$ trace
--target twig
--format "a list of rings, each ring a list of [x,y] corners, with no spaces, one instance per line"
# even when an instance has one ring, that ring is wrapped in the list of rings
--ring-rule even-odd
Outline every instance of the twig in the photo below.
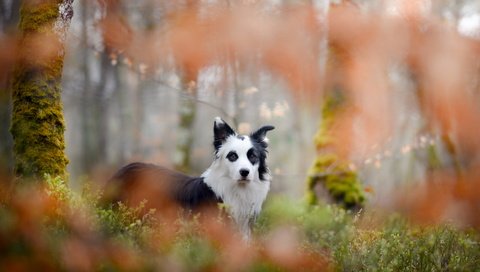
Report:
[[[180,89],[176,87],[172,86],[164,81],[157,78],[152,77],[153,81],[171,90],[177,91],[180,96],[184,99],[188,99],[207,106],[220,112],[224,118],[226,117],[230,121],[236,124],[236,118],[232,115],[228,113],[225,109],[219,106],[213,104],[207,101],[199,99],[196,97],[186,94]],[[138,69],[135,69],[134,65],[124,65],[131,71],[141,76],[146,76],[143,72]],[[84,45],[89,48],[89,49],[99,54],[104,54],[104,52],[95,48],[95,47],[88,44]],[[81,41],[80,37],[73,34],[71,36]],[[116,62],[121,65],[123,62]]]

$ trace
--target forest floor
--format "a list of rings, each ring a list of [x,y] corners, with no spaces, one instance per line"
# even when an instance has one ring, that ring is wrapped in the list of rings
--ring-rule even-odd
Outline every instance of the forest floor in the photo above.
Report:
[[[174,271],[331,271],[480,271],[480,236],[476,230],[458,229],[449,225],[415,225],[399,215],[380,216],[373,211],[365,211],[353,214],[335,206],[327,205],[312,206],[283,197],[271,197],[265,204],[264,209],[255,226],[253,238],[246,243],[231,226],[223,214],[175,216],[144,210],[145,204],[133,209],[119,203],[105,207],[99,204],[100,194],[87,186],[82,192],[72,192],[61,179],[48,178],[48,186],[40,188],[20,188],[11,193],[2,195],[0,210],[0,270],[64,270],[87,271],[97,270],[120,271],[128,270],[141,271],[159,270]]]

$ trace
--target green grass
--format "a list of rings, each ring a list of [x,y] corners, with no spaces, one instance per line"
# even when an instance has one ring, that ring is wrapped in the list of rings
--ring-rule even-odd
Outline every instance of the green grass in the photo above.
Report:
[[[461,230],[449,225],[423,226],[409,224],[407,220],[397,215],[391,215],[380,224],[366,227],[363,222],[372,220],[373,215],[365,214],[350,214],[344,210],[333,206],[317,206],[311,207],[285,199],[277,198],[270,201],[266,206],[257,226],[257,235],[268,232],[279,225],[286,224],[295,226],[302,234],[304,244],[309,247],[328,252],[336,270],[343,271],[480,271],[480,252],[479,233],[473,230]]]
[[[352,214],[339,207],[326,205],[312,206],[283,197],[270,197],[255,227],[253,240],[244,244],[239,235],[229,227],[228,221],[221,217],[205,218],[197,216],[170,218],[145,210],[143,204],[133,209],[119,203],[105,207],[99,204],[100,195],[87,188],[81,193],[72,192],[61,179],[48,178],[47,188],[37,189],[18,189],[8,201],[2,201],[0,208],[0,270],[89,270],[112,271],[208,271],[212,270],[225,271],[316,271],[323,270],[346,271],[480,271],[480,238],[476,230],[460,230],[448,225],[424,226],[413,225],[399,215],[390,215],[384,220],[368,211],[361,214]],[[365,222],[380,222],[371,225]]]

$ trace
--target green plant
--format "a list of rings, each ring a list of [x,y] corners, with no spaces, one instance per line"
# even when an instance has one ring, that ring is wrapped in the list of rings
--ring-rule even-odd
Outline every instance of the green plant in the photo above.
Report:
[[[285,271],[296,269],[304,271],[332,270],[345,271],[480,271],[480,237],[476,230],[461,230],[448,225],[426,226],[413,225],[399,215],[391,215],[382,223],[367,226],[365,222],[381,222],[377,216],[369,212],[354,213],[334,205],[310,205],[304,201],[295,201],[286,197],[269,197],[255,226],[253,240],[248,244],[242,244],[240,236],[229,230],[227,224],[215,225],[217,217],[205,219],[196,215],[181,216],[174,220],[168,220],[151,211],[145,211],[145,203],[137,207],[129,207],[121,203],[115,203],[106,207],[98,204],[100,194],[86,187],[81,193],[73,192],[61,178],[45,177],[47,186],[39,188],[18,188],[14,191],[10,201],[0,207],[0,270],[11,270],[22,266],[26,270],[153,270],[168,270],[174,269],[183,271],[230,270],[243,263],[242,271]]]

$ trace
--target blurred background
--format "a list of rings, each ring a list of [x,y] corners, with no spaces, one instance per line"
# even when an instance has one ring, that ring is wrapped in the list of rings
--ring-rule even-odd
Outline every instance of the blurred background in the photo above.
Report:
[[[0,271],[91,271],[96,270],[137,271],[480,271],[480,0],[350,0],[175,0],[0,0]],[[218,115],[243,134],[267,124],[277,127],[267,135],[270,139],[268,161],[272,175],[272,189],[253,228],[252,241],[245,242],[227,218],[228,207],[188,216],[165,204],[158,210],[148,210],[148,201],[132,208],[128,203],[104,203],[100,187],[120,167],[135,160],[155,163],[199,176],[213,161],[213,120]]]
[[[266,123],[277,127],[270,135],[269,164],[273,176],[272,191],[300,197],[305,193],[309,176],[315,171],[315,160],[320,154],[335,153],[346,167],[357,175],[370,203],[389,203],[392,193],[408,184],[421,184],[447,176],[454,180],[465,176],[478,165],[479,132],[479,71],[480,2],[474,0],[454,1],[426,0],[404,1],[391,0],[337,1],[319,0],[301,1],[287,0],[257,1],[253,0],[169,1],[75,0],[73,20],[67,33],[62,96],[66,121],[66,139],[70,184],[77,188],[84,180],[104,180],[119,167],[134,160],[152,162],[198,175],[208,167],[213,158],[212,129],[214,116],[220,116],[242,133],[247,133]],[[5,0],[0,3],[0,37],[4,38],[1,51],[7,52],[9,35],[13,35],[18,23],[20,1]],[[8,93],[2,91],[1,134],[2,161],[12,166],[11,151],[12,140],[8,130],[10,105]],[[328,103],[330,97],[341,98],[341,109],[334,114],[334,121],[326,128],[322,127],[329,112]],[[328,143],[323,142],[322,133],[329,130]]]
[[[270,136],[269,162],[274,179],[274,190],[299,196],[304,192],[304,181],[314,156],[313,137],[319,118],[318,110],[295,103],[295,93],[290,92],[284,79],[259,63],[254,56],[238,60],[228,45],[217,44],[214,52],[207,64],[197,54],[211,54],[204,52],[194,52],[203,41],[188,41],[179,45],[174,54],[190,54],[189,58],[178,64],[168,56],[164,60],[162,39],[174,32],[168,29],[170,24],[175,28],[191,19],[175,18],[176,13],[200,13],[202,8],[226,8],[235,13],[235,4],[227,2],[173,1],[118,1],[110,4],[115,8],[113,22],[107,38],[102,36],[102,30],[104,6],[93,1],[76,1],[76,15],[73,19],[69,36],[64,78],[64,97],[67,131],[66,138],[68,149],[70,175],[75,181],[87,175],[104,174],[130,161],[146,161],[168,166],[197,176],[208,168],[213,159],[213,119],[219,115],[240,133],[247,134],[262,125],[271,124],[277,128]],[[105,39],[115,40],[116,46],[121,48],[127,42],[135,43],[138,51],[129,56],[116,48],[109,49],[104,43]],[[274,10],[282,7],[281,3],[263,3],[257,8]],[[204,30],[186,25],[184,31],[192,31],[191,35],[202,35]],[[244,50],[256,50],[258,41],[245,41]],[[212,31],[218,31],[219,25],[211,25]],[[263,29],[257,35],[266,35]],[[129,42],[123,39],[137,39]],[[134,35],[127,38],[123,35]]]

